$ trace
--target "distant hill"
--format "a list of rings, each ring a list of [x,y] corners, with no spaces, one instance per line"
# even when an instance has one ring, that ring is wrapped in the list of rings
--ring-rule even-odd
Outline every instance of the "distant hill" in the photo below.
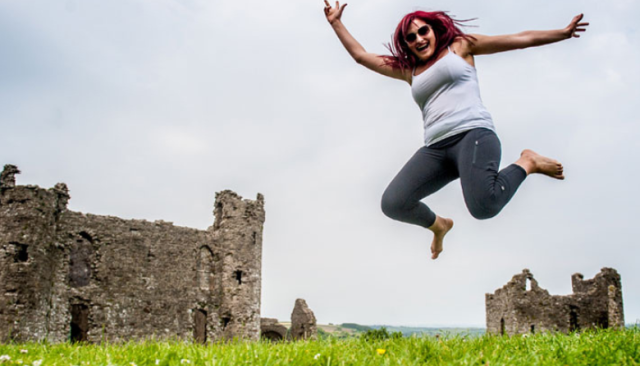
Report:
[[[356,336],[369,330],[385,328],[390,332],[400,332],[405,336],[419,335],[434,336],[457,336],[483,336],[486,332],[486,328],[442,327],[411,327],[403,326],[381,325],[364,325],[353,323],[345,323],[338,325],[331,324],[327,325],[317,325],[321,333],[342,338]]]
[[[445,336],[449,335],[454,336],[462,336],[466,335],[471,336],[481,336],[485,334],[486,330],[485,328],[463,327],[411,327],[401,326],[379,325],[371,325],[370,328],[377,329],[384,327],[390,332],[400,332],[405,336],[417,335],[440,336]]]
[[[353,330],[361,332],[374,329],[368,326],[361,325],[354,323],[344,323],[340,325],[342,326],[341,327],[349,329],[353,329]]]
[[[386,325],[363,325],[355,323],[344,323],[339,325],[333,324],[324,325],[320,324],[317,325],[320,335],[322,335],[339,338],[344,338],[357,337],[361,334],[369,330],[386,328],[388,332],[400,332],[405,336],[419,335],[432,336],[462,336],[477,337],[486,334],[486,328],[472,327],[414,327]],[[640,327],[640,324],[626,324],[626,328],[635,328]],[[290,323],[284,322],[280,323],[290,328]]]

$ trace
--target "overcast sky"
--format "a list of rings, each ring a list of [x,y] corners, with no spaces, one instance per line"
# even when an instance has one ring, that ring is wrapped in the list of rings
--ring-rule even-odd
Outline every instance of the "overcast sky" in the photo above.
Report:
[[[364,324],[466,326],[485,326],[485,294],[502,286],[523,269],[529,267],[542,287],[559,296],[571,293],[570,275],[578,271],[590,279],[603,267],[614,267],[622,276],[626,323],[640,322],[640,244],[635,230],[640,213],[640,197],[637,193],[640,126],[636,109],[640,100],[639,0],[519,0],[350,1],[342,20],[368,51],[382,53],[401,16],[415,10],[446,10],[461,19],[477,18],[467,32],[494,35],[537,29],[563,28],[581,11],[592,25],[582,37],[543,47],[476,58],[483,99],[494,119],[503,147],[503,167],[516,160],[522,149],[529,148],[562,161],[567,179],[561,182],[539,176],[529,177],[509,205],[494,220],[476,221],[466,210],[458,180],[425,201],[439,214],[456,221],[438,261],[430,260],[431,234],[427,230],[388,219],[380,211],[380,198],[388,183],[422,143],[422,121],[407,84],[372,73],[351,60],[324,18],[322,0],[289,2],[194,0],[0,0],[0,164],[17,164],[22,171],[17,183],[51,187],[58,182],[67,182],[71,193],[70,210],[128,218],[171,221],[177,225],[205,229],[213,223],[214,194],[227,188],[253,200],[258,192],[265,194],[267,219],[264,227],[262,315],[288,321],[296,298],[305,298],[321,324],[351,322]]]

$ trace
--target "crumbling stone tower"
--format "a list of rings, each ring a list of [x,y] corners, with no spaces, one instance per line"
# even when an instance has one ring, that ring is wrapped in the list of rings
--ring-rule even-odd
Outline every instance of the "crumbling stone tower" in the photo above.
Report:
[[[78,213],[67,209],[69,195],[66,185],[60,184],[49,190],[34,186],[15,186],[15,176],[20,170],[8,164],[0,175],[0,340],[64,342],[68,340],[94,342],[149,338],[164,339],[174,338],[201,342],[234,337],[257,340],[260,333],[260,310],[262,231],[265,216],[263,196],[259,194],[256,201],[244,200],[230,190],[216,194],[214,225],[205,231],[173,226],[163,221],[125,220],[114,217]]]
[[[493,294],[486,294],[486,316],[488,333],[508,335],[553,331],[569,332],[592,328],[624,327],[621,279],[616,270],[609,268],[602,268],[601,272],[592,279],[584,280],[582,275],[577,273],[572,276],[573,294],[565,296],[550,295],[547,290],[540,288],[530,271],[526,269],[520,274],[513,276],[512,280]]]
[[[295,305],[291,317],[291,336],[293,340],[298,340],[315,339],[317,336],[317,327],[315,315],[308,306],[305,300],[300,298],[295,300]]]

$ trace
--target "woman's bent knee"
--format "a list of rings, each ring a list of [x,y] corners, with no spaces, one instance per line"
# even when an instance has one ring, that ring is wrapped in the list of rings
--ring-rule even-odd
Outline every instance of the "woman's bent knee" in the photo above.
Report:
[[[501,211],[502,207],[501,205],[468,205],[469,213],[475,218],[479,220],[489,219],[494,217]]]
[[[387,216],[393,219],[398,218],[403,210],[403,202],[401,202],[392,194],[386,190],[382,197],[381,202],[381,208],[383,213]]]
[[[476,219],[480,220],[484,220],[492,218],[496,216],[498,212],[492,213],[494,212],[476,211],[470,211],[471,215]]]

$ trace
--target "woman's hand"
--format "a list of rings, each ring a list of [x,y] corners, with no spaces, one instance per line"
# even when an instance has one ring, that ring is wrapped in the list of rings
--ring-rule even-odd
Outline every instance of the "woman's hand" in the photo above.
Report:
[[[564,33],[567,39],[572,37],[579,38],[580,36],[577,32],[586,32],[586,27],[590,24],[587,22],[579,23],[583,18],[583,14],[578,14],[580,15],[575,16],[569,25],[564,29]]]
[[[324,0],[326,6],[325,6],[324,10],[327,21],[331,24],[333,24],[336,20],[340,20],[342,15],[343,11],[347,4],[346,3],[341,6],[340,5],[338,1],[336,1],[336,5],[335,8],[331,7],[331,6],[328,1],[329,0]]]

